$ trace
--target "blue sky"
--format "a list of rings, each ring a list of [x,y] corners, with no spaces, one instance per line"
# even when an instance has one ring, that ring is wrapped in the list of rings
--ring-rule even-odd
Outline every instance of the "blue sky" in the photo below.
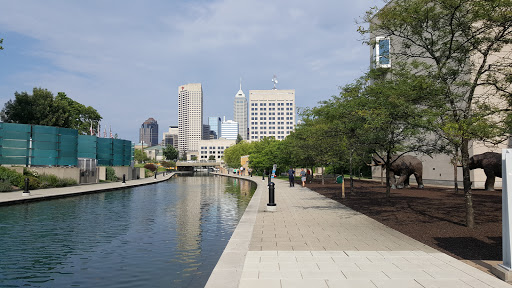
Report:
[[[243,92],[248,96],[249,90],[270,89],[274,86],[271,81],[274,74],[278,77],[278,89],[295,89],[297,107],[310,107],[339,93],[338,87],[351,82],[365,72],[369,65],[369,48],[361,43],[356,22],[370,7],[384,5],[380,0],[271,1],[267,0],[171,1],[98,0],[78,1],[53,0],[40,1],[17,0],[13,1],[2,1],[0,12],[0,38],[4,39],[4,50],[0,51],[0,105],[14,98],[14,92],[32,91],[33,87],[43,87],[55,93],[64,92],[74,100],[97,109],[103,117],[102,125],[109,127],[123,139],[138,141],[138,130],[143,121],[152,116],[159,122],[160,137],[169,125],[177,125],[178,85],[202,82],[204,95],[204,123],[208,116],[233,117],[233,102],[241,76]]]

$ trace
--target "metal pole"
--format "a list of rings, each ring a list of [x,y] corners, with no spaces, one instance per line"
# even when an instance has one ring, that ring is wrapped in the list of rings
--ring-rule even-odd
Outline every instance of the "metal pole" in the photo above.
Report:
[[[127,175],[123,174],[122,183],[122,184],[126,184],[126,178],[125,180],[126,177],[125,176]]]
[[[275,194],[275,185],[272,181],[268,184],[269,188],[269,202],[267,205],[267,211],[272,212],[276,211]]]
[[[23,193],[22,191],[22,196],[30,196],[29,185],[29,178],[25,178],[25,185]]]

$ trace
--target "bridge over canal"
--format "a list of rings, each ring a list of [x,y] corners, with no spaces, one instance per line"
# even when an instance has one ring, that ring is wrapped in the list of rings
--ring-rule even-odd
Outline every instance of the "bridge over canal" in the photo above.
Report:
[[[220,168],[221,164],[221,162],[213,161],[178,161],[176,164],[178,172],[179,171],[193,171],[198,169],[219,168]]]

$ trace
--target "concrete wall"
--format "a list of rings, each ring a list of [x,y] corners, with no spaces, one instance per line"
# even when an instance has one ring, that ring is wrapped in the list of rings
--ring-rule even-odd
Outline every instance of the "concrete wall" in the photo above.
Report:
[[[62,167],[31,167],[27,169],[29,169],[32,171],[37,171],[38,174],[43,175],[43,174],[48,175],[54,175],[58,177],[59,178],[70,178],[76,180],[77,183],[80,183],[80,169],[75,167],[64,168]]]
[[[144,168],[133,168],[129,166],[115,166],[111,168],[113,168],[115,172],[115,174],[121,182],[124,173],[126,175],[125,178],[126,181],[137,179],[137,176],[141,177],[139,178],[144,178]],[[106,166],[101,166],[100,165],[98,174],[99,176],[99,180],[101,180],[105,181],[106,179]]]

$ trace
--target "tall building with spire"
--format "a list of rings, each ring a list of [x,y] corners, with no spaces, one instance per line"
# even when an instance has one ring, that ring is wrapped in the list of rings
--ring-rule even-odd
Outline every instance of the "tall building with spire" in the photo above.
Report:
[[[242,139],[247,140],[248,138],[248,131],[247,127],[248,119],[248,115],[247,100],[245,95],[242,90],[241,83],[240,79],[240,89],[235,96],[234,105],[234,111],[233,118],[234,116],[234,121],[238,123],[238,134],[241,135]]]
[[[199,83],[180,85],[178,89],[179,95],[178,118],[178,127],[179,133],[178,142],[178,149],[181,155],[194,151],[198,152],[199,148],[198,144],[203,136],[203,96],[202,85]]]

